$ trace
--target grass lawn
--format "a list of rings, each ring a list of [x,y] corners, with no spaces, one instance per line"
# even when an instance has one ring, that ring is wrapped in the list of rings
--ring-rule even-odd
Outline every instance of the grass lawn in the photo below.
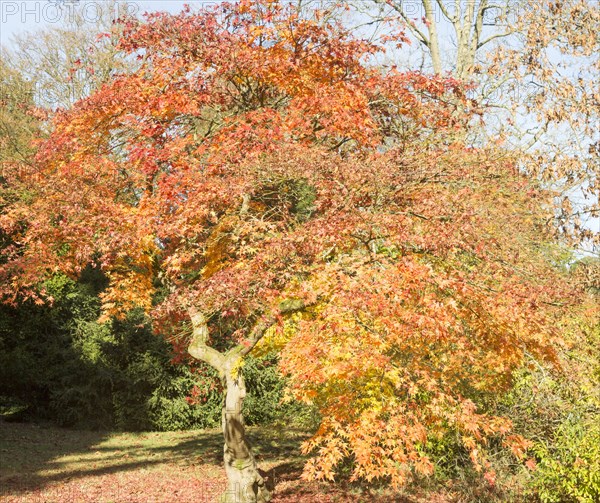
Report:
[[[128,433],[95,432],[64,429],[43,425],[0,422],[0,502],[95,502],[166,502],[199,503],[216,501],[225,488],[225,477],[222,465],[222,436],[219,430],[172,432]],[[347,486],[333,486],[328,484],[306,483],[299,479],[304,460],[299,454],[299,444],[307,437],[306,433],[284,427],[249,428],[249,432],[260,467],[267,472],[275,484],[273,503],[318,502],[390,502],[407,503],[420,501],[441,502],[448,500],[430,495],[422,499],[410,499],[398,494]]]

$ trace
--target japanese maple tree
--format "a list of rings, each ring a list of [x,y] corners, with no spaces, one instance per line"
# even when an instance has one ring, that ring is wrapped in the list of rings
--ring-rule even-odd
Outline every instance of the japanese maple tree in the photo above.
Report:
[[[510,420],[482,414],[474,401],[479,394],[509,385],[511,373],[528,353],[553,360],[554,322],[559,303],[577,299],[552,264],[552,248],[545,245],[548,194],[526,181],[507,151],[469,148],[450,140],[462,91],[453,80],[380,70],[375,64],[380,48],[357,38],[318,12],[309,20],[285,3],[259,0],[228,4],[194,13],[148,15],[145,21],[126,19],[120,48],[141,63],[138,71],[118,76],[67,111],[57,113],[51,138],[40,145],[36,165],[21,182],[30,186],[27,201],[12,210],[29,215],[25,231],[1,272],[7,299],[17,290],[28,291],[44,276],[58,270],[75,274],[92,261],[103,268],[111,283],[103,295],[105,316],[117,316],[133,306],[144,306],[164,334],[188,333],[188,354],[218,369],[226,391],[223,419],[225,465],[229,483],[226,501],[267,501],[270,497],[245,437],[242,410],[244,396],[243,359],[249,353],[273,346],[282,351],[281,369],[291,376],[292,391],[299,399],[317,404],[323,415],[323,424],[305,448],[318,453],[305,470],[306,477],[333,479],[337,465],[347,457],[353,460],[353,478],[383,478],[398,486],[414,471],[430,473],[433,466],[424,448],[427,438],[456,430],[476,467],[486,467],[486,439],[497,435],[520,456],[527,442],[511,433]]]

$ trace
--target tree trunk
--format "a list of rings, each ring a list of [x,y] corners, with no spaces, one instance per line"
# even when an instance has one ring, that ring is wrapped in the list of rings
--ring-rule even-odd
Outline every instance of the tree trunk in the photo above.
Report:
[[[226,386],[226,397],[222,415],[222,422],[224,438],[224,460],[228,483],[227,489],[221,498],[221,503],[264,503],[271,500],[271,494],[259,472],[246,435],[242,411],[242,407],[246,392],[244,380],[237,367],[245,355],[252,349],[253,345],[236,347],[224,354],[207,345],[209,334],[207,323],[204,315],[193,308],[188,308],[193,330],[188,351],[191,356],[208,364],[216,369]],[[254,345],[272,322],[259,323],[255,331],[253,340]]]
[[[437,18],[438,14],[432,4],[431,0],[422,0],[425,12],[425,17],[428,21],[429,42],[427,46],[430,52],[432,62],[433,70],[436,75],[442,75],[442,64],[441,53],[438,34],[438,20]]]
[[[271,500],[271,495],[265,484],[265,481],[258,471],[255,459],[251,451],[250,445],[246,437],[242,409],[243,402],[246,392],[244,380],[241,374],[231,369],[238,359],[228,359],[225,366],[226,398],[223,410],[222,421],[225,444],[224,445],[224,459],[228,482],[228,487],[222,498],[222,503],[264,503]]]

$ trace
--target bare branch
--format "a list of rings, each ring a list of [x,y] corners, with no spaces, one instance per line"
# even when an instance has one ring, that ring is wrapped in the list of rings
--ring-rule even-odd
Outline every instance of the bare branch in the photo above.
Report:
[[[444,16],[451,22],[454,24],[458,21],[459,18],[458,13],[458,9],[453,17],[452,15],[451,15],[444,4],[444,0],[436,0],[439,7]]]
[[[374,0],[374,2],[380,5],[385,6],[390,6],[397,12],[398,12],[410,30],[422,44],[429,48],[430,48],[430,41],[428,37],[420,30],[416,26],[412,20],[408,18],[402,6],[402,1],[398,5],[396,2],[392,3],[388,3],[383,0]]]
[[[500,38],[506,37],[516,33],[516,30],[509,30],[509,31],[502,33],[498,33],[491,35],[481,42],[480,41],[477,45],[477,49],[479,49],[490,42],[495,39]]]

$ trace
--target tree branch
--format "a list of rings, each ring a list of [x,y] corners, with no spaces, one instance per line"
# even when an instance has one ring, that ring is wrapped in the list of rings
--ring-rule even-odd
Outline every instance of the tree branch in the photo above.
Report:
[[[409,19],[403,9],[401,1],[399,6],[395,3],[389,3],[384,0],[374,0],[377,4],[391,7],[397,12],[398,12],[410,30],[415,35],[419,42],[420,42],[427,47],[430,47],[430,41],[421,30],[418,29],[412,20]]]
[[[240,356],[244,356],[250,353],[265,334],[269,328],[270,328],[276,323],[279,316],[290,314],[301,311],[310,306],[300,299],[288,299],[281,302],[275,312],[263,318],[254,328],[250,337],[249,344],[240,345],[235,349],[240,352]]]
[[[517,31],[513,30],[509,30],[509,31],[501,33],[498,33],[491,35],[481,42],[480,41],[477,45],[477,49],[479,49],[493,40],[499,38],[501,38],[509,36],[515,33]]]
[[[188,353],[193,357],[210,365],[218,371],[221,377],[224,377],[226,359],[225,355],[207,345],[209,335],[207,322],[205,316],[194,307],[190,307],[188,310],[192,325],[192,337],[188,349]]]
[[[245,356],[251,352],[268,330],[276,323],[279,316],[286,315],[306,309],[310,305],[299,299],[288,299],[281,302],[276,310],[261,319],[254,327],[247,343],[237,345],[226,353],[219,352],[207,344],[209,333],[206,317],[193,306],[187,309],[192,325],[192,336],[187,352],[193,357],[210,365],[218,371],[221,377],[224,377],[228,362],[231,363],[233,357],[237,358]]]
[[[454,24],[458,19],[458,10],[457,13],[456,11],[454,16],[451,16],[449,12],[446,8],[444,4],[444,0],[436,0],[439,7],[444,16],[451,22]]]

